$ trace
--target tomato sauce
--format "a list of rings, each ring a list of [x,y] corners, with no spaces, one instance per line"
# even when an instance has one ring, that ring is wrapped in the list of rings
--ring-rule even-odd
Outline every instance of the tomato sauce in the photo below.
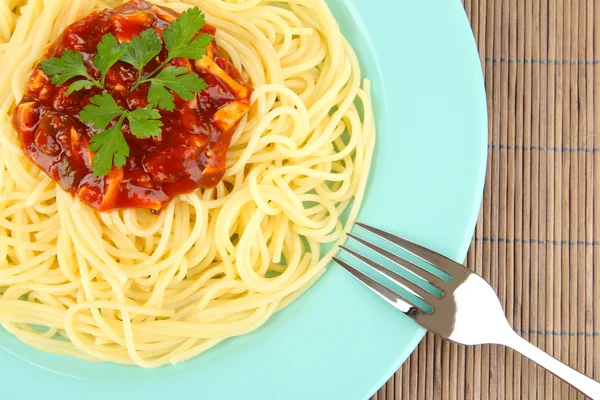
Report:
[[[28,84],[28,90],[14,113],[13,122],[26,155],[65,190],[79,197],[83,202],[100,211],[132,207],[159,210],[177,194],[188,193],[200,188],[214,187],[222,178],[225,172],[226,155],[232,135],[239,121],[248,111],[252,88],[240,76],[231,62],[221,56],[211,43],[203,60],[175,59],[170,64],[186,67],[204,79],[208,87],[191,101],[185,101],[175,94],[175,109],[171,111],[160,110],[163,125],[161,134],[156,137],[139,139],[132,135],[127,124],[123,124],[123,132],[131,151],[124,168],[114,168],[105,176],[95,177],[90,166],[94,153],[90,151],[89,141],[98,131],[78,120],[78,116],[82,109],[90,103],[90,98],[103,92],[100,88],[83,89],[66,96],[67,88],[76,78],[62,85],[53,85],[39,66],[35,69]],[[67,49],[82,53],[89,74],[99,80],[99,73],[92,64],[97,45],[104,35],[111,33],[121,42],[128,41],[146,29],[153,27],[162,38],[162,32],[178,15],[173,11],[136,0],[114,9],[97,12],[69,26],[46,54],[48,58],[58,57]],[[148,82],[130,91],[137,78],[137,70],[129,64],[118,62],[108,72],[105,82],[106,90],[122,109],[133,110],[147,106]],[[168,56],[164,43],[161,53],[145,67],[144,72],[151,72]],[[216,29],[207,24],[201,29],[203,33],[215,34]]]

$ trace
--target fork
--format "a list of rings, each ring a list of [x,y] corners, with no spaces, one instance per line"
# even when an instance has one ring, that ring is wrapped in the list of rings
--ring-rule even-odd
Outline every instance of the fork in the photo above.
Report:
[[[425,307],[418,302],[400,294],[337,257],[333,259],[366,286],[393,306],[427,329],[453,342],[466,345],[498,344],[510,347],[565,381],[594,400],[600,400],[600,384],[557,360],[518,335],[510,326],[505,316],[499,299],[490,285],[482,278],[465,267],[442,255],[406,239],[362,223],[356,222],[360,227],[442,271],[442,274],[435,274],[379,246],[351,233],[348,236],[396,265],[412,273],[420,285],[400,275],[389,268],[345,246],[340,246],[341,249],[373,269],[429,306]],[[437,289],[432,291],[431,286]]]

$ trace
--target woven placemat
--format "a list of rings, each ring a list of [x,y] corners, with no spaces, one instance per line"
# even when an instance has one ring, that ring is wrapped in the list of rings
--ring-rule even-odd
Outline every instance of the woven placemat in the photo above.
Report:
[[[499,295],[510,322],[518,333],[554,356],[600,381],[600,0],[463,0],[478,46],[484,72],[489,112],[489,156],[483,205],[466,264],[490,282]],[[378,400],[449,399],[577,399],[583,396],[511,350],[495,346],[462,347],[445,342],[429,334],[401,369],[373,398]]]

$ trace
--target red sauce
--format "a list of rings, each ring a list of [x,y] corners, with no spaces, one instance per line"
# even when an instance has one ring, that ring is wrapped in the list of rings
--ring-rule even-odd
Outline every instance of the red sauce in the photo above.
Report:
[[[13,123],[19,135],[24,152],[35,164],[68,191],[95,209],[103,211],[121,208],[135,207],[159,210],[176,195],[214,186],[222,179],[225,169],[226,154],[232,134],[240,119],[248,110],[252,88],[241,79],[231,62],[221,57],[214,47],[210,44],[204,65],[208,61],[210,68],[187,59],[174,59],[171,64],[187,67],[204,79],[209,86],[192,101],[184,101],[175,94],[175,109],[171,112],[160,110],[163,125],[160,137],[138,139],[131,134],[126,122],[122,129],[131,150],[125,167],[113,169],[107,176],[95,177],[91,169],[92,152],[89,147],[89,139],[100,132],[79,121],[78,115],[94,95],[102,93],[102,89],[93,87],[66,95],[67,87],[78,78],[61,85],[53,85],[38,65],[28,84],[28,90],[14,113]],[[47,58],[58,57],[67,49],[82,53],[89,73],[97,80],[99,76],[92,63],[96,48],[103,35],[111,33],[121,41],[128,41],[147,28],[153,28],[162,36],[162,32],[178,15],[170,10],[153,6],[143,1],[132,1],[118,8],[97,12],[69,26],[47,53]],[[136,80],[138,71],[127,63],[117,62],[107,74],[105,86],[121,108],[132,110],[147,106],[148,83],[129,93]],[[145,72],[151,72],[168,55],[164,46],[157,60],[151,61],[145,68]],[[201,32],[215,34],[216,28],[206,24]],[[233,105],[236,112],[226,112]]]

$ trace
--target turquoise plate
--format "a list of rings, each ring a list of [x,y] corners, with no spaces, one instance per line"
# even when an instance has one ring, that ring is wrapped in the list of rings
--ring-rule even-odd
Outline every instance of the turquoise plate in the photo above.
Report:
[[[368,191],[360,220],[394,231],[462,261],[467,251],[480,205],[486,162],[486,107],[480,63],[470,28],[459,0],[418,1],[400,0],[330,0],[329,4],[345,34],[359,54],[364,74],[372,80],[378,131],[377,143]],[[90,363],[43,353],[25,346],[0,328],[0,385],[4,399],[87,400],[174,399],[178,398],[272,400],[366,399],[387,380],[415,348],[425,331],[375,296],[336,266],[331,266],[325,275],[303,296],[257,331],[222,343],[195,359],[180,365],[152,370],[123,366]]]

